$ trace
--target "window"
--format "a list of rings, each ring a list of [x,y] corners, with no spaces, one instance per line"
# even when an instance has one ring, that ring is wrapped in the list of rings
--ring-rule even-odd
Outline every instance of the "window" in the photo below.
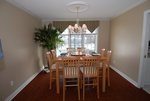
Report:
[[[61,46],[60,46],[57,48],[58,54],[65,52],[66,52],[66,48],[70,47],[71,48],[85,47],[88,51],[92,51],[96,52],[97,50],[97,43],[98,33],[97,35],[98,31],[98,28],[95,29],[95,32],[94,30],[92,34],[89,30],[86,30],[86,32],[81,34],[79,33],[75,33],[71,34],[73,33],[70,34],[68,28],[64,29],[66,30],[61,34],[63,41],[64,39],[64,44]]]

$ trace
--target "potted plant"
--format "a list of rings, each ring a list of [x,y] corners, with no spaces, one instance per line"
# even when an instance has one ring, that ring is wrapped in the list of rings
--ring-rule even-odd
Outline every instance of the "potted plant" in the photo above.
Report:
[[[61,32],[59,31],[60,30],[52,26],[52,24],[47,25],[49,26],[44,25],[42,28],[36,28],[34,33],[35,37],[34,35],[34,40],[40,44],[41,47],[42,45],[42,47],[47,49],[48,51],[54,49],[56,49],[57,46],[61,44],[63,44],[63,40],[60,38],[63,38],[59,35],[61,35]]]
[[[51,49],[56,49],[57,46],[61,44],[63,44],[63,40],[60,38],[63,38],[59,35],[61,35],[61,32],[59,31],[60,30],[52,26],[52,24],[47,25],[49,26],[44,25],[44,26],[40,28],[36,28],[34,34],[34,38],[35,42],[39,43],[39,45],[43,47],[45,49],[46,47],[47,51],[53,50]],[[49,72],[48,68],[46,66],[44,69],[45,72]]]

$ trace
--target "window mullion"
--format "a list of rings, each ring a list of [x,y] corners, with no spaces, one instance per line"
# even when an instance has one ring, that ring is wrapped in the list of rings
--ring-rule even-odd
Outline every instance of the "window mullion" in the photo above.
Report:
[[[69,46],[71,49],[71,34],[69,33],[68,42],[69,42]]]

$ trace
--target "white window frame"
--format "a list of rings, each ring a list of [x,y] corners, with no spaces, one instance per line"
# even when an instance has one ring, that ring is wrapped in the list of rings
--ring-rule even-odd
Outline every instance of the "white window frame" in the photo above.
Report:
[[[87,33],[82,33],[84,34],[80,33],[72,33],[70,34],[68,30],[67,32],[67,28],[61,35],[61,37],[66,36],[68,36],[68,47],[66,48],[71,47],[71,40],[71,35],[81,35],[81,39],[82,37],[81,42],[81,47],[84,47],[84,36],[89,35],[95,35],[96,36],[95,41],[94,52],[97,52],[98,42],[98,30],[96,29],[94,30],[97,30],[92,33],[91,32]],[[57,53],[61,53],[60,50],[58,50],[59,52]],[[72,47],[73,48],[78,48],[76,47]],[[63,51],[63,52],[67,49],[61,51]],[[62,45],[61,47],[63,47]],[[58,48],[59,48],[59,47],[58,46]],[[86,47],[85,46],[85,48],[86,48]]]

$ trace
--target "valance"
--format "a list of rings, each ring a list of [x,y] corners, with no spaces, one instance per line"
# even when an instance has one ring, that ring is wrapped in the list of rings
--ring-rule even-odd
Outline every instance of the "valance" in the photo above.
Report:
[[[75,26],[73,25],[77,22],[73,21],[53,21],[53,26],[59,29],[60,29],[61,33],[62,32],[70,25]],[[89,31],[92,32],[99,26],[99,21],[79,21],[79,25],[81,26],[82,24],[86,24]]]

